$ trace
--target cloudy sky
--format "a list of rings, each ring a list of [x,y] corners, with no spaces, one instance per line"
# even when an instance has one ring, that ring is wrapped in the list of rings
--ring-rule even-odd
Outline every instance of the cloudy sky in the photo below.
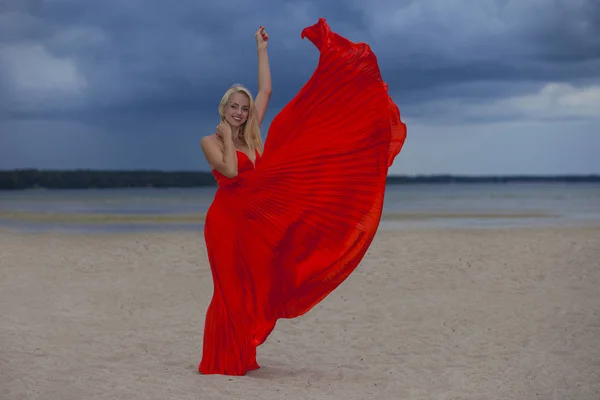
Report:
[[[277,0],[193,0],[0,0],[0,168],[207,170],[198,144],[201,137],[212,132],[218,120],[217,106],[223,92],[233,83],[242,82],[256,92],[257,72],[254,33],[263,24],[270,35],[269,52],[273,77],[273,96],[263,130],[266,134],[271,119],[297,92],[315,69],[319,53],[309,41],[300,39],[301,30],[324,16],[333,30],[352,40],[368,42],[378,57],[381,71],[408,127],[408,141],[390,172],[396,174],[547,174],[600,173],[600,2],[596,0],[348,0],[307,1]]]

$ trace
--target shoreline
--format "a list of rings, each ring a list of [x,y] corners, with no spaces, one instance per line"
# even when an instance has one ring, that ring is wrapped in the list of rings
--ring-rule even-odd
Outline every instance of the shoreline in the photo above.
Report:
[[[175,214],[107,214],[39,212],[28,212],[0,211],[0,229],[29,232],[49,232],[108,233],[178,232],[195,231],[202,231],[204,227],[205,213]],[[437,229],[510,228],[577,226],[586,227],[600,225],[600,218],[578,218],[557,214],[533,211],[516,212],[512,211],[445,212],[429,211],[414,212],[384,211],[381,218],[379,230],[401,231],[415,229]]]
[[[52,222],[95,222],[100,223],[123,222],[137,223],[152,222],[201,222],[205,220],[206,213],[165,213],[161,214],[151,213],[87,213],[53,212],[15,211],[0,211],[0,220],[30,221],[39,222],[45,221]],[[445,219],[468,218],[488,219],[499,218],[557,218],[562,214],[539,211],[525,211],[521,212],[511,211],[490,210],[490,211],[469,212],[449,211],[422,211],[418,212],[384,211],[382,215],[382,220],[396,220],[400,221],[408,220]]]

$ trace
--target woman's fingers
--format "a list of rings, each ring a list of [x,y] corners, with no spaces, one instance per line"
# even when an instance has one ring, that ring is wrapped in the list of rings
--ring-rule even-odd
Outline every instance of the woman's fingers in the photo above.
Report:
[[[258,31],[257,34],[260,34],[263,40],[267,41],[269,37],[265,30],[264,26],[260,26]]]

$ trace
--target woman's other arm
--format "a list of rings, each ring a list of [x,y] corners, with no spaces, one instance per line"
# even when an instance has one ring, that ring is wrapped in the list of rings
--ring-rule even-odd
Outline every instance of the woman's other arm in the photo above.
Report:
[[[205,157],[210,166],[228,178],[232,178],[238,175],[237,157],[236,150],[232,136],[231,129],[227,123],[223,122],[217,127],[217,134],[201,138],[201,147]]]

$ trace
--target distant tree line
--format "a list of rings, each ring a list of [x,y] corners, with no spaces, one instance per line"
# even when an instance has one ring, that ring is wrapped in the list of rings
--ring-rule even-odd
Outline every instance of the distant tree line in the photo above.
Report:
[[[23,169],[19,170],[0,171],[0,190],[10,190],[40,188],[57,189],[117,188],[152,187],[162,188],[173,187],[193,187],[212,186],[216,185],[215,179],[210,172],[200,172],[184,171],[180,172],[150,171],[113,171],[91,170],[46,170]]]
[[[0,171],[0,190],[13,190],[43,188],[52,189],[120,188],[149,187],[163,188],[184,187],[204,187],[216,185],[215,179],[210,172],[196,171],[112,171],[90,170],[49,170],[21,169]],[[493,183],[530,182],[600,182],[600,175],[540,176],[464,176],[442,175],[431,175],[427,176],[389,176],[387,180],[388,184],[445,183]]]
[[[517,182],[526,183],[559,182],[567,182],[571,183],[580,182],[600,182],[600,175],[550,175],[546,176],[534,175],[517,175],[495,176],[488,175],[474,176],[439,175],[431,175],[427,176],[388,176],[387,180],[388,184],[419,183],[506,183]]]

